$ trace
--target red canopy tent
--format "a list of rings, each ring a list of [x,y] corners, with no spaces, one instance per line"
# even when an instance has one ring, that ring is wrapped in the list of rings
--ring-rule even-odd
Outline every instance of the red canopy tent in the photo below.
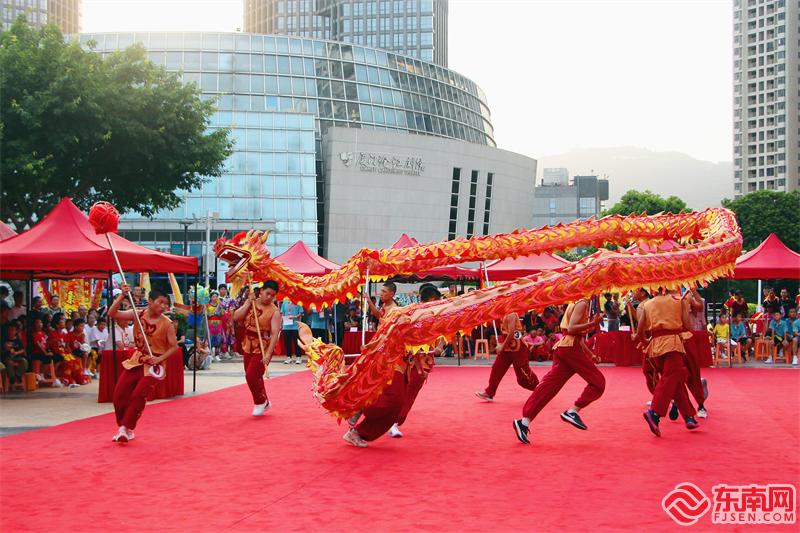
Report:
[[[323,275],[340,268],[340,265],[328,260],[312,251],[303,241],[298,241],[285,252],[274,259],[280,262],[295,272],[305,275]]]
[[[30,230],[4,241],[0,242],[0,277],[7,279],[90,278],[107,278],[110,272],[116,271],[116,265],[105,236],[96,234],[83,213],[67,198],[63,198],[52,211]],[[115,233],[111,237],[123,268],[127,272],[151,272],[198,273],[198,258],[169,254],[149,249],[128,241]]]
[[[733,279],[800,279],[800,255],[787,247],[775,234],[771,233],[758,247],[744,254],[737,259]]]
[[[529,256],[525,256],[500,260],[487,264],[486,269],[489,281],[505,281],[512,280],[522,277],[535,274],[545,270],[552,270],[560,268],[572,263],[560,257],[553,254],[536,254]]]
[[[420,244],[415,238],[411,237],[404,232],[398,239],[390,248],[394,249],[405,248],[416,246]]]
[[[6,240],[18,234],[6,224],[0,220],[0,241]]]

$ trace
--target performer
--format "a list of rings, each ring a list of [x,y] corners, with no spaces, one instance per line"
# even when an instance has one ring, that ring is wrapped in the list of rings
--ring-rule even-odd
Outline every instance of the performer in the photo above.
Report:
[[[643,305],[644,312],[637,328],[637,335],[642,339],[647,332],[652,339],[647,348],[647,356],[651,359],[660,377],[654,391],[650,409],[644,412],[643,416],[653,434],[660,437],[659,420],[666,415],[670,400],[674,398],[678,408],[685,416],[687,429],[694,429],[699,426],[694,418],[695,412],[684,387],[688,374],[685,364],[684,349],[681,333],[690,329],[689,302],[674,291],[666,291],[665,294],[654,297]]]
[[[396,287],[395,283],[388,281],[383,284],[379,293],[379,297],[381,304],[380,308],[375,305],[371,298],[367,295],[366,299],[371,313],[379,322],[391,309],[398,307],[394,299],[396,292]]]
[[[398,438],[404,436],[399,428],[405,421],[422,387],[426,381],[435,364],[435,357],[441,356],[445,347],[444,339],[439,339],[432,351],[425,353],[420,352],[409,356],[409,366],[406,373],[407,382],[404,403],[396,421],[389,430],[389,437]],[[424,284],[419,290],[421,302],[425,303],[440,300],[442,296],[438,289],[430,284]]]
[[[278,283],[270,279],[262,283],[257,298],[254,290],[249,289],[245,301],[234,313],[234,320],[236,324],[241,326],[236,328],[239,348],[243,356],[243,362],[246,374],[246,380],[253,398],[254,406],[252,416],[262,416],[271,406],[264,386],[263,375],[272,358],[276,344],[280,336],[282,325],[281,315],[274,302],[279,289]],[[254,308],[258,316],[258,325],[253,310]],[[259,330],[262,336],[259,340]]]
[[[134,325],[134,340],[136,349],[131,357],[123,362],[124,370],[116,385],[113,396],[118,431],[112,440],[123,444],[134,439],[134,430],[146,404],[146,398],[159,379],[163,379],[166,369],[164,363],[167,359],[180,351],[171,322],[163,313],[170,308],[170,299],[158,290],[150,291],[147,307],[134,310],[119,310],[122,303],[127,297],[131,287],[123,283],[121,292],[114,301],[108,313],[111,318],[117,319],[134,320],[134,313],[138,313],[144,333],[138,325]],[[151,371],[157,364],[161,371],[160,377],[155,377]],[[148,352],[145,337],[152,353],[152,358]]]
[[[399,427],[405,421],[412,406],[433,365],[433,358],[424,353],[408,356],[406,369],[395,371],[391,382],[375,402],[363,411],[363,420],[358,421],[362,413],[358,413],[350,419],[350,430],[342,437],[345,441],[357,447],[367,447],[367,442],[375,440],[390,430],[391,437],[402,437]],[[421,288],[420,292],[422,303],[437,300],[442,297],[436,288],[429,284]],[[433,354],[441,354],[444,344],[439,342]]]
[[[569,305],[561,322],[561,331],[566,334],[555,346],[552,368],[543,378],[524,405],[523,418],[514,420],[513,425],[518,439],[525,444],[529,444],[528,436],[530,423],[576,372],[588,383],[573,406],[561,414],[561,419],[582,430],[588,429],[578,414],[580,410],[599,398],[604,392],[605,378],[593,361],[594,356],[585,343],[584,334],[598,326],[603,321],[603,313],[598,313],[590,320],[589,315],[589,300],[583,299]]]
[[[701,376],[700,354],[696,342],[691,332],[685,332],[681,335],[684,339],[685,359],[688,375],[686,386],[698,405],[697,412],[697,418],[707,418],[708,414],[705,405],[705,401],[708,397],[708,387],[707,380]],[[696,287],[693,287],[686,296],[689,308],[690,325],[692,329],[699,328],[705,331],[705,301],[699,293]],[[670,419],[675,420],[675,408],[672,408]],[[700,342],[706,342],[705,336]]]
[[[510,313],[504,317],[501,323],[501,331],[503,335],[503,341],[497,345],[496,350],[497,356],[493,364],[489,378],[489,383],[485,390],[475,392],[476,396],[491,403],[501,381],[509,368],[513,365],[518,384],[524,388],[533,391],[539,382],[538,378],[529,365],[529,352],[527,347],[522,341],[524,329],[517,313]]]

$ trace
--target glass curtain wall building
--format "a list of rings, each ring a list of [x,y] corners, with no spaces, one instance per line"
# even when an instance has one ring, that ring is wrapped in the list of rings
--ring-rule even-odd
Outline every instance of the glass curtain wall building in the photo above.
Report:
[[[64,34],[74,34],[80,32],[80,0],[3,0],[1,4],[3,29],[8,29],[13,22],[21,14],[25,14],[29,23],[34,26],[41,26],[47,23],[52,23],[58,25]]]
[[[324,173],[321,137],[333,126],[414,133],[454,139],[482,145],[495,146],[489,111],[484,95],[472,80],[434,64],[370,48],[320,40],[238,33],[155,33],[82,34],[80,39],[85,45],[94,40],[97,52],[105,54],[139,43],[145,46],[152,61],[171,71],[181,72],[183,82],[198,84],[205,98],[216,98],[218,109],[211,127],[230,127],[236,145],[225,175],[208,183],[202,190],[184,193],[185,204],[177,210],[158,214],[152,221],[127,217],[121,229],[135,233],[125,235],[149,246],[175,251],[183,239],[181,222],[217,213],[220,221],[214,223],[213,239],[223,227],[232,230],[253,228],[272,229],[270,244],[274,254],[281,253],[290,244],[301,239],[324,255]]]
[[[447,48],[448,12],[448,0],[244,0],[244,29],[248,32],[296,36],[337,41],[387,50],[398,54],[431,62],[446,67],[448,60]]]

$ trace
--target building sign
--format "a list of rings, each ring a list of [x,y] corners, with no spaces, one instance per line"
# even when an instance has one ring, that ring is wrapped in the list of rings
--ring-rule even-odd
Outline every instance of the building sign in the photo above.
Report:
[[[346,167],[350,167],[354,164],[360,171],[369,172],[394,174],[418,176],[424,171],[424,160],[420,157],[405,156],[373,152],[343,152],[339,154],[341,160]]]

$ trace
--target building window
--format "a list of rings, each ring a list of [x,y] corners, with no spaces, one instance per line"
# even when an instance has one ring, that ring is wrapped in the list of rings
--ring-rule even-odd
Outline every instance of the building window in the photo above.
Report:
[[[491,208],[492,185],[493,183],[493,173],[488,173],[487,176],[486,192],[485,205],[484,216],[483,231],[483,235],[489,235],[489,224]]]
[[[466,238],[472,238],[474,234],[475,210],[477,194],[478,170],[473,170],[471,174],[470,188],[469,205],[468,212],[467,233]]]
[[[453,240],[456,236],[457,223],[458,205],[459,201],[460,179],[461,169],[454,167],[452,175],[451,196],[449,223],[448,240]]]

